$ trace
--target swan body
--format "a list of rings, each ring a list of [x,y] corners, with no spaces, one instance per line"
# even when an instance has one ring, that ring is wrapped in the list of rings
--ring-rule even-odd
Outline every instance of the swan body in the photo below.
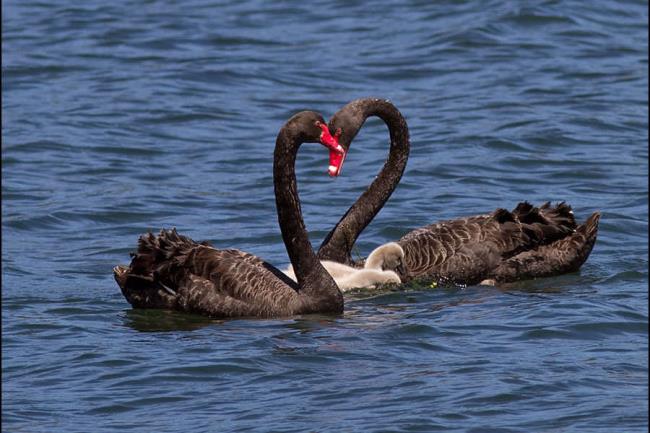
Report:
[[[417,279],[462,284],[495,283],[550,276],[577,271],[587,259],[596,240],[600,214],[596,211],[581,225],[577,225],[571,207],[564,202],[552,207],[549,202],[537,208],[523,201],[512,211],[497,209],[493,213],[439,222],[414,230],[396,241],[404,249],[403,271],[397,273],[403,282]],[[319,260],[328,260],[359,267],[351,258],[351,250],[358,236],[380,210],[397,186],[405,167],[410,147],[408,127],[402,115],[389,101],[373,98],[363,98],[352,101],[337,112],[329,122],[330,131],[334,131],[340,146],[347,152],[353,140],[368,117],[377,116],[387,124],[390,135],[390,152],[387,160],[378,176],[351,207],[326,237],[318,250]]]
[[[334,279],[341,291],[346,291],[356,288],[374,288],[379,285],[390,284],[399,284],[402,282],[395,270],[401,269],[404,256],[404,251],[399,244],[392,242],[383,245],[373,250],[366,260],[363,268],[357,268],[332,261],[324,260],[320,263]],[[295,280],[295,274],[291,265],[283,272],[290,278]]]
[[[405,281],[416,280],[433,280],[455,284],[468,284],[509,282],[523,279],[545,277],[577,271],[587,258],[595,242],[600,214],[596,212],[582,225],[578,226],[568,205],[561,203],[553,207],[548,202],[537,208],[523,201],[511,213],[501,208],[489,214],[439,222],[413,231],[402,237],[398,242],[405,252],[404,265],[405,272],[399,276]]]
[[[335,282],[320,264],[310,244],[300,210],[295,175],[295,159],[299,146],[304,142],[320,142],[325,145],[331,138],[321,127],[324,123],[322,116],[313,112],[301,112],[292,117],[279,132],[274,153],[274,180],[277,212],[284,242],[297,275],[297,283],[288,278],[279,270],[256,256],[234,249],[218,249],[205,242],[199,243],[177,233],[175,229],[162,231],[156,236],[150,233],[140,236],[137,249],[129,266],[115,266],[114,277],[127,301],[135,308],[163,308],[198,313],[213,317],[276,317],[310,313],[341,313],[343,309],[343,297]]]

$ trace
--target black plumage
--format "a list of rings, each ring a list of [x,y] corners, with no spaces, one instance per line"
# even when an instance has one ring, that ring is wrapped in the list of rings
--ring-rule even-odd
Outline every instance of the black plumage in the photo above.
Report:
[[[304,142],[319,142],[323,132],[318,125],[324,123],[322,116],[313,112],[301,112],[292,117],[279,132],[274,155],[274,180],[278,218],[286,248],[298,278],[297,284],[280,271],[258,257],[235,249],[218,249],[205,242],[199,243],[177,233],[175,229],[162,231],[156,236],[150,233],[140,237],[137,250],[129,266],[115,266],[114,276],[128,302],[135,308],[160,308],[192,312],[214,317],[274,317],[310,313],[341,313],[343,309],[343,297],[335,282],[318,261],[309,241],[302,217],[295,178],[295,159],[299,146]]]
[[[416,279],[432,280],[460,284],[476,284],[487,279],[493,279],[498,282],[505,282],[556,275],[577,270],[587,258],[595,242],[599,214],[595,213],[584,225],[577,228],[570,207],[563,203],[553,207],[547,204],[538,209],[526,202],[520,204],[511,212],[501,208],[488,215],[475,216],[440,222],[412,231],[397,241],[405,252],[404,262],[406,271],[401,277],[404,282]]]
[[[562,202],[555,206],[546,203],[538,208],[527,202],[521,202],[514,210],[498,209],[489,214],[438,222],[412,231],[397,241],[405,251],[404,271],[399,273],[403,282],[417,279],[462,284],[475,284],[488,279],[500,282],[550,276],[578,270],[587,259],[595,242],[600,214],[596,212],[582,226],[577,226],[570,206]],[[367,118],[371,116],[378,116],[387,124],[390,134],[390,154],[380,173],[368,188],[350,208],[325,239],[318,252],[320,260],[331,260],[350,265],[360,265],[351,259],[351,250],[360,233],[376,215],[397,186],[407,162],[410,145],[408,127],[402,115],[389,101],[373,98],[362,98],[351,102],[338,111],[329,122],[330,132],[340,131],[340,144],[347,150]]]

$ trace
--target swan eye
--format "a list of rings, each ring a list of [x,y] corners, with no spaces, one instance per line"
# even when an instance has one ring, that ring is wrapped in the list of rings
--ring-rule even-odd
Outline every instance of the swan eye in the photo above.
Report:
[[[336,138],[340,137],[341,133],[342,135],[342,130],[341,128],[337,128],[334,135]]]

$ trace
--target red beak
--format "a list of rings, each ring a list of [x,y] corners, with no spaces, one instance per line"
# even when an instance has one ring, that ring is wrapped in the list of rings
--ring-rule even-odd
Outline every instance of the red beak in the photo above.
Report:
[[[329,157],[329,165],[328,172],[330,176],[335,177],[340,174],[346,155],[345,149],[338,142],[340,132],[332,136],[326,124],[320,124],[319,126],[322,130],[320,138],[321,143],[330,150]]]

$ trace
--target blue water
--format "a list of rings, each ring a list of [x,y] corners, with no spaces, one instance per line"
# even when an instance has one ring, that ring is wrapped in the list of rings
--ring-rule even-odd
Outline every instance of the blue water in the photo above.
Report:
[[[5,0],[2,9],[2,432],[227,432],[645,432],[648,427],[648,6],[645,1],[466,1],[210,2],[115,1],[53,2]],[[128,261],[140,233],[172,226],[193,238],[248,251],[282,267],[289,263],[276,219],[271,170],[275,135],[286,119],[299,110],[314,109],[329,117],[344,104],[359,96],[389,97],[408,119],[413,150],[400,187],[357,242],[360,256],[416,227],[440,220],[513,207],[519,201],[568,200],[580,222],[596,209],[602,212],[599,237],[591,256],[579,273],[496,288],[414,289],[349,295],[343,316],[309,316],[278,320],[213,320],[171,312],[131,310],[112,278],[111,267]],[[386,157],[388,137],[384,124],[370,120],[354,142],[340,179],[327,177],[327,152],[319,146],[302,146],[298,163],[299,186],[307,227],[316,246],[374,176]]]

